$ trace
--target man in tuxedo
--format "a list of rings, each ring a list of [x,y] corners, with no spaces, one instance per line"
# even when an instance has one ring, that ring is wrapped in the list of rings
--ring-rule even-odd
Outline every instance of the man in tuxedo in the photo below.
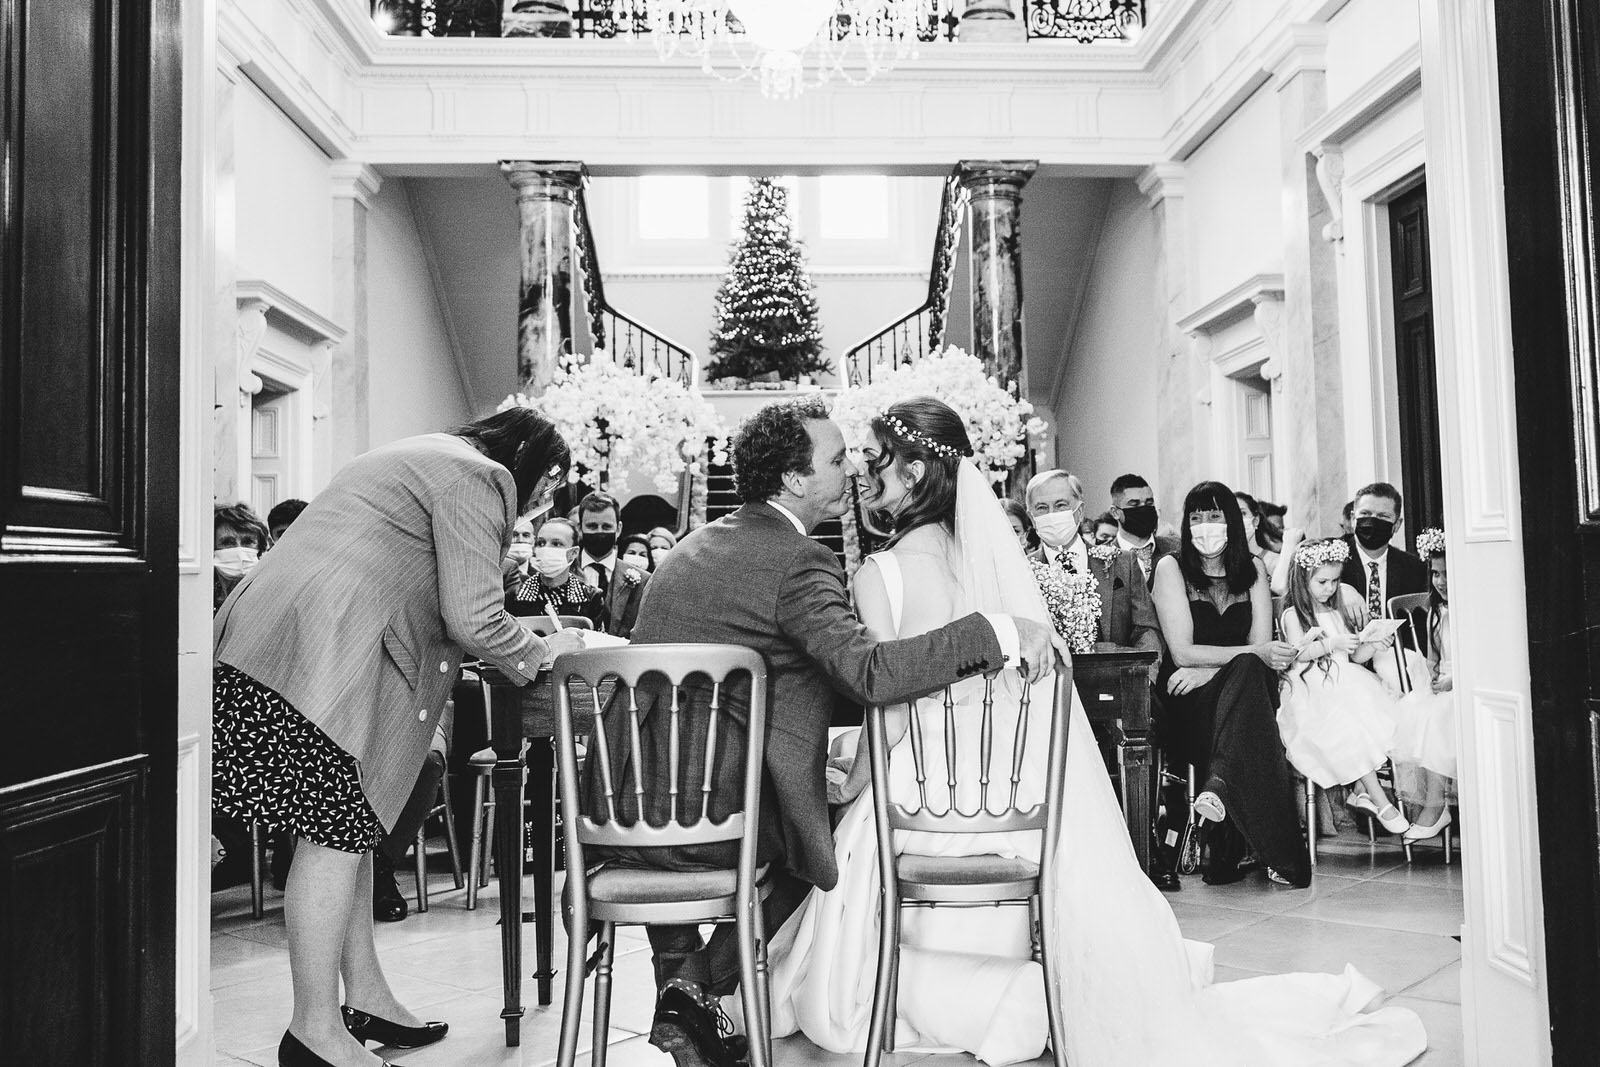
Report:
[[[605,632],[624,638],[630,637],[649,578],[649,572],[620,563],[616,547],[620,528],[620,505],[616,498],[604,492],[591,492],[578,504],[577,517],[581,550],[579,571],[588,582],[601,590],[604,596],[604,606],[601,617]]]
[[[1165,556],[1179,554],[1179,538],[1156,533],[1159,521],[1152,488],[1143,477],[1130,473],[1116,477],[1110,488],[1112,504],[1110,512],[1119,523],[1118,545],[1135,558],[1148,588],[1153,584],[1156,561]]]
[[[633,643],[699,642],[740,644],[758,650],[767,661],[769,714],[760,860],[773,866],[763,917],[770,937],[813,888],[832,889],[838,878],[826,793],[827,735],[836,690],[860,704],[894,704],[1011,662],[1039,677],[1053,663],[1052,648],[1067,649],[1049,628],[1026,619],[974,613],[924,635],[879,643],[854,616],[843,573],[831,552],[808,535],[820,522],[844,513],[855,468],[822,400],[806,398],[768,404],[740,425],[732,449],[737,492],[744,503],[737,511],[689,534],[657,569],[633,630]],[[712,1007],[738,985],[737,943],[732,925],[724,924],[706,944],[695,926],[650,926],[658,995],[650,1042],[673,1055],[679,1067],[732,1067],[732,1055],[718,1033]],[[626,705],[620,696],[605,720],[609,748],[591,744],[585,771],[585,812],[606,811],[597,751],[611,752],[613,781],[627,781]],[[678,870],[732,865],[737,847],[612,850],[603,861],[631,867]],[[719,820],[741,804],[744,738],[736,728],[722,738],[708,817]],[[657,675],[638,686],[645,750],[667,751],[673,717],[655,712],[671,703],[671,692]],[[748,706],[748,682],[724,690],[724,712],[740,723]],[[658,825],[671,818],[664,787],[647,800],[645,818]],[[619,791],[617,816],[626,823],[640,817],[632,791]],[[711,697],[708,687],[687,692],[687,719],[703,712]],[[703,774],[704,751],[684,754],[686,775]],[[680,737],[700,738],[700,732],[684,726]]]
[[[1082,483],[1076,476],[1059,469],[1042,472],[1031,479],[1026,487],[1026,503],[1041,544],[1029,556],[1073,573],[1092,574],[1098,583],[1101,602],[1098,640],[1143,649],[1160,649],[1159,626],[1150,593],[1133,554],[1121,550],[1108,559],[1092,554],[1080,534],[1079,519],[1082,508]]]
[[[1378,482],[1362,487],[1353,501],[1352,535],[1344,538],[1352,547],[1343,568],[1341,581],[1355,589],[1366,601],[1371,619],[1385,616],[1388,599],[1396,596],[1425,592],[1429,587],[1428,565],[1419,558],[1389,543],[1402,514],[1402,503],[1398,489],[1388,483]]]

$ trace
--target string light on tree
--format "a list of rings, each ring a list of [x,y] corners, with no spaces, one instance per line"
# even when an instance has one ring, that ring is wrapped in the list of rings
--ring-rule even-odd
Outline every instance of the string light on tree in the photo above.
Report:
[[[712,381],[726,378],[794,380],[831,371],[831,364],[821,357],[822,343],[814,285],[805,267],[803,246],[793,235],[786,188],[769,178],[754,180],[745,201],[742,241],[735,245],[727,275],[716,296],[715,321],[710,340],[711,363],[706,372]]]

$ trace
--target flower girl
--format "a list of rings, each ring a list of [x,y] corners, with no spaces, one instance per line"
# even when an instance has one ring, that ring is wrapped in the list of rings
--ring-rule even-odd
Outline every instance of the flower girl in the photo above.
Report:
[[[1407,841],[1429,840],[1451,823],[1447,793],[1457,771],[1458,752],[1456,706],[1453,694],[1447,576],[1444,531],[1431,527],[1418,534],[1417,549],[1429,562],[1432,590],[1426,621],[1427,668],[1426,685],[1415,685],[1399,704],[1399,723],[1393,755],[1397,772],[1397,790],[1408,800],[1422,805],[1419,814],[1406,836]]]
[[[1309,540],[1296,548],[1288,593],[1289,604],[1281,619],[1283,638],[1300,649],[1297,660],[1285,671],[1277,720],[1286,752],[1297,770],[1323,788],[1356,783],[1347,804],[1372,815],[1391,833],[1405,833],[1411,826],[1384,791],[1376,773],[1389,757],[1396,733],[1398,704],[1368,667],[1376,651],[1393,641],[1393,628],[1369,625],[1365,604],[1356,590],[1341,584],[1340,575],[1350,547],[1343,540]]]

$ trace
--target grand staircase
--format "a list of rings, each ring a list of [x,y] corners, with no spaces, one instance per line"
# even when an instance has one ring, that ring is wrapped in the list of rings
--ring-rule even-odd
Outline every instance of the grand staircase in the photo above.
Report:
[[[735,490],[734,475],[731,465],[713,465],[708,468],[706,518],[708,523],[734,511],[741,505]],[[841,568],[845,567],[843,533],[840,521],[832,518],[819,525],[812,536],[836,555],[840,562]]]

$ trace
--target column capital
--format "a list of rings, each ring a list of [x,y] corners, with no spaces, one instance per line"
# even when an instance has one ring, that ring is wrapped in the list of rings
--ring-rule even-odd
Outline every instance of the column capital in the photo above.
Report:
[[[1296,23],[1286,26],[1262,53],[1262,68],[1271,73],[1274,88],[1281,89],[1303,72],[1325,72],[1327,68],[1326,52],[1328,47],[1329,33],[1327,25],[1319,23]]]
[[[372,201],[382,186],[382,176],[368,164],[351,160],[342,160],[333,162],[331,168],[333,197],[354,200],[364,208],[370,208]]]
[[[579,161],[549,161],[501,160],[499,166],[520,199],[548,199],[555,198],[571,201],[590,178],[585,164]]]
[[[988,195],[1020,199],[1021,190],[1036,172],[1038,167],[1038,160],[961,160],[957,168],[960,184],[963,188],[973,191],[983,188]]]
[[[1137,183],[1139,190],[1149,201],[1152,208],[1159,206],[1163,201],[1168,199],[1181,200],[1186,193],[1186,166],[1177,162],[1160,162],[1150,166],[1139,176]]]

